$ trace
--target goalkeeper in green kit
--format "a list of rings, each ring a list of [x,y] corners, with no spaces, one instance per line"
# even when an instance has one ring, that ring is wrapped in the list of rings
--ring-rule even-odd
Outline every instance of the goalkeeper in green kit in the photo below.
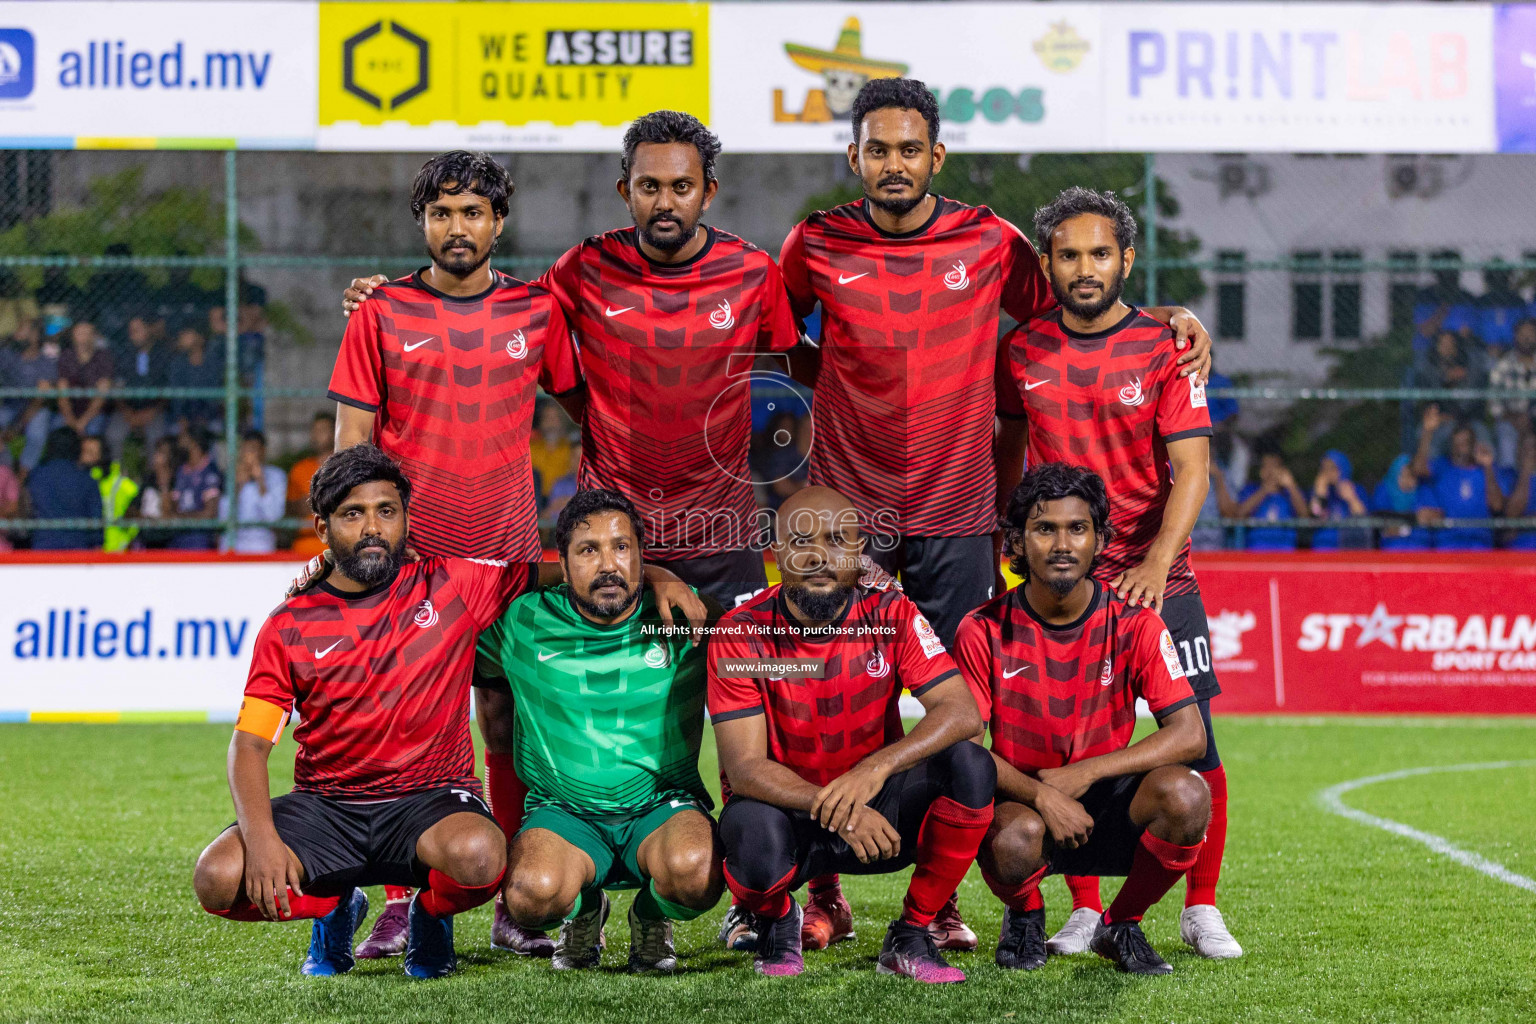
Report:
[[[712,803],[697,771],[706,686],[704,649],[685,635],[668,635],[640,574],[644,527],[632,503],[614,491],[588,490],[575,494],[559,516],[554,540],[568,582],[518,597],[479,641],[479,669],[485,676],[506,678],[516,705],[514,746],[518,776],[530,787],[523,822],[511,845],[503,899],[518,924],[541,929],[562,923],[552,965],[556,969],[596,968],[609,904],[605,890],[639,888],[629,915],[631,972],[676,971],[671,921],[692,919],[715,905],[723,890],[722,853],[709,812]]]

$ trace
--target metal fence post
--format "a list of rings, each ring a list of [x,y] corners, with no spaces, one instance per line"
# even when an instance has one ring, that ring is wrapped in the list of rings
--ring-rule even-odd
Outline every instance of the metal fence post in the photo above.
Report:
[[[1157,194],[1156,173],[1156,159],[1154,153],[1149,152],[1144,155],[1144,180],[1143,184],[1144,206],[1143,245],[1140,254],[1144,264],[1146,294],[1144,304],[1148,306],[1157,306],[1158,290]]]
[[[238,488],[235,483],[238,452],[239,354],[238,350],[239,280],[240,266],[238,240],[237,175],[237,151],[232,148],[225,151],[225,302],[225,413],[224,420],[225,446],[225,492],[229,499],[224,534],[227,548],[233,550],[238,510]]]

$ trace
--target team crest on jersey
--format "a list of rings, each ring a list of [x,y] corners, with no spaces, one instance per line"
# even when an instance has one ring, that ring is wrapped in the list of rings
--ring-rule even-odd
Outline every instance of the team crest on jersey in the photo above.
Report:
[[[970,283],[966,267],[963,261],[957,261],[949,272],[944,276],[943,281],[946,288],[957,291],[966,288]]]
[[[671,662],[670,653],[666,646],[658,642],[650,645],[644,656],[644,662],[648,667],[659,669],[668,667]]]
[[[528,347],[523,333],[520,329],[515,331],[511,339],[507,342],[506,349],[509,356],[515,360],[522,360],[527,356]]]
[[[439,622],[439,614],[433,605],[430,599],[424,599],[417,608],[413,620],[414,624],[419,628],[426,629],[433,627]]]
[[[913,630],[927,658],[931,659],[944,651],[943,645],[928,621],[922,614],[916,614],[912,622]]]
[[[728,300],[723,300],[718,308],[710,315],[709,320],[711,327],[722,330],[728,330],[735,326],[736,322],[732,309]]]
[[[1119,391],[1118,396],[1120,401],[1128,406],[1134,407],[1142,404],[1145,398],[1139,377],[1134,379],[1131,383],[1122,387]]]
[[[1160,643],[1160,651],[1172,679],[1185,678],[1186,674],[1168,630],[1164,629],[1161,634]]]
[[[1110,685],[1114,678],[1114,671],[1113,660],[1110,656],[1105,658],[1100,675],[1099,680],[1100,686],[1106,686]]]
[[[876,648],[866,661],[866,674],[872,678],[883,678],[889,674],[890,667],[881,650]]]

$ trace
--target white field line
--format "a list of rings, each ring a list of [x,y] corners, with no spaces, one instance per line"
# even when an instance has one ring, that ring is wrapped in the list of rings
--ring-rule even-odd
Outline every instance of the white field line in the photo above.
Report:
[[[1356,789],[1376,783],[1432,774],[1492,770],[1536,766],[1536,759],[1529,759],[1411,768],[1341,782],[1321,791],[1317,797],[1325,809],[1344,818],[1418,842],[1434,852],[1499,881],[1536,893],[1536,880],[1512,871],[1498,863],[1457,846],[1444,838],[1386,818],[1375,816],[1348,806],[1342,800],[1343,795]]]

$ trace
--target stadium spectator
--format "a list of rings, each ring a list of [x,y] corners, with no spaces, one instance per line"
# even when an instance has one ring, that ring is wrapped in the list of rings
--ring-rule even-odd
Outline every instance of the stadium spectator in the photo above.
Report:
[[[167,386],[170,354],[157,340],[153,324],[145,314],[131,317],[126,328],[127,346],[119,351],[115,377],[117,385],[126,388],[157,388]],[[125,440],[131,435],[142,439],[146,448],[152,448],[165,433],[167,401],[162,398],[130,398],[118,400],[106,432],[109,448],[122,453]]]
[[[214,520],[218,513],[223,483],[223,475],[215,464],[210,447],[209,433],[204,427],[193,425],[184,431],[179,440],[183,461],[175,476],[171,505],[177,517],[186,520]],[[208,531],[179,530],[170,537],[169,548],[183,550],[209,550],[214,549],[216,534]]]
[[[1488,362],[1482,345],[1448,330],[1442,330],[1437,334],[1433,345],[1416,356],[1409,387],[1463,389],[1486,387],[1488,380]],[[1437,457],[1444,453],[1452,423],[1459,419],[1473,424],[1483,412],[1483,403],[1473,400],[1437,402],[1446,415],[1440,419],[1441,429],[1433,439],[1432,455]],[[1475,427],[1479,432],[1479,440],[1491,440],[1491,435],[1480,422]],[[1417,449],[1418,439],[1415,434],[1405,446],[1409,450]]]
[[[1536,514],[1536,434],[1527,433],[1521,440],[1516,475],[1508,494],[1503,513],[1506,517],[1515,518]],[[1508,543],[1509,548],[1515,550],[1536,550],[1536,530],[1516,530]],[[0,503],[4,495],[0,494]]]
[[[1309,509],[1313,518],[1326,521],[1367,515],[1368,511],[1357,484],[1352,478],[1352,461],[1347,454],[1337,449],[1330,449],[1324,455],[1313,484]],[[1311,547],[1315,550],[1357,549],[1370,547],[1369,530],[1359,527],[1318,529],[1313,535]]]
[[[237,520],[244,522],[269,521],[279,519],[284,515],[288,482],[283,470],[266,462],[267,444],[265,435],[259,430],[249,429],[242,435],[237,454],[233,495]],[[271,553],[277,549],[276,534],[272,528],[261,526],[242,526],[235,530],[232,551],[240,553]],[[232,494],[225,494],[221,500],[220,515],[227,516]]]
[[[20,512],[21,500],[21,490],[20,479],[11,465],[8,452],[0,448],[0,519],[16,518]],[[0,553],[11,552],[13,548],[9,534],[0,529]]]
[[[1225,396],[1211,395],[1208,405],[1213,431],[1210,456],[1211,482],[1202,505],[1198,522],[1191,534],[1191,546],[1197,550],[1220,550],[1227,546],[1229,532],[1218,524],[1218,517],[1235,515],[1236,502],[1231,498],[1232,489],[1241,490],[1246,484],[1252,461],[1252,448],[1237,430],[1238,400]],[[1232,379],[1213,371],[1207,381],[1207,390],[1233,387]],[[1227,507],[1223,509],[1223,494]]]
[[[174,504],[171,496],[174,489],[176,475],[182,463],[181,449],[176,439],[164,436],[155,445],[149,460],[148,473],[141,493],[140,516],[146,519],[168,519],[174,516]],[[141,538],[147,547],[164,548],[171,536],[167,531],[146,528]]]
[[[311,480],[323,461],[333,453],[335,440],[335,416],[330,411],[315,413],[310,426],[310,452],[293,464],[288,474],[286,495],[287,503],[286,513],[289,518],[306,519],[310,516],[308,497]],[[322,553],[325,546],[311,529],[301,529],[295,538],[292,548],[294,553],[310,557]]]
[[[57,369],[59,387],[110,391],[115,373],[111,357],[105,348],[93,322],[82,318],[73,324],[69,332],[69,342],[60,353]],[[71,427],[80,435],[101,435],[107,426],[108,399],[103,393],[90,397],[59,396],[57,424]]]
[[[1307,518],[1309,513],[1306,497],[1297,485],[1293,476],[1285,464],[1279,451],[1271,449],[1261,452],[1258,481],[1245,487],[1239,495],[1236,517],[1272,520]],[[1248,527],[1245,536],[1245,547],[1249,550],[1295,550],[1297,533],[1294,528]]]
[[[195,326],[184,326],[176,333],[176,352],[168,367],[167,382],[173,388],[216,388],[224,386],[223,361],[217,348],[210,348],[205,337]],[[212,429],[220,424],[221,402],[208,398],[178,398],[171,401],[170,415],[174,429],[179,433],[191,425]]]
[[[1495,467],[1493,445],[1477,439],[1471,424],[1461,423],[1452,427],[1446,456],[1431,455],[1432,437],[1442,430],[1444,417],[1436,406],[1432,405],[1425,412],[1421,425],[1420,442],[1411,464],[1414,474],[1427,485],[1429,505],[1421,505],[1421,522],[1436,526],[1444,519],[1485,518],[1502,514],[1505,498]],[[1441,528],[1433,537],[1435,550],[1490,550],[1493,546],[1493,531],[1488,528]]]
[[[803,487],[807,478],[811,433],[808,420],[802,424],[801,418],[787,410],[780,410],[772,415],[763,429],[754,437],[750,456],[752,470],[756,479],[761,481],[759,504],[776,511],[783,501]]]
[[[57,379],[57,358],[44,349],[42,330],[38,322],[32,318],[21,323],[11,341],[8,358],[0,367],[0,380],[8,387],[37,389],[40,397],[29,399],[13,399],[0,404],[0,430],[22,432],[25,438],[19,466],[24,473],[37,466],[52,423],[52,411],[42,394],[50,390]]]
[[[1495,389],[1517,389],[1536,391],[1536,319],[1524,318],[1514,328],[1513,348],[1497,360],[1490,373],[1489,387]],[[1494,422],[1497,464],[1502,467],[1514,467],[1521,438],[1536,429],[1531,402],[1525,398],[1515,399],[1491,399],[1488,404],[1488,416]]]
[[[530,461],[538,479],[538,493],[541,506],[548,500],[551,488],[555,481],[575,473],[577,466],[577,449],[571,439],[571,421],[555,401],[540,402],[533,434],[530,441]]]
[[[1418,509],[1431,500],[1411,469],[1411,456],[1399,455],[1392,462],[1386,474],[1372,494],[1371,512],[1377,516],[1401,519],[1401,524],[1382,528],[1380,535],[1380,548],[1385,551],[1425,551],[1431,548],[1430,533],[1417,525]]]
[[[103,517],[106,523],[104,530],[103,550],[107,552],[121,552],[129,549],[139,532],[138,527],[122,525],[120,521],[128,515],[140,492],[139,484],[124,474],[119,462],[112,460],[105,439],[97,436],[88,436],[82,439],[81,464],[97,484],[100,494]]]
[[[39,519],[100,519],[102,514],[101,496],[96,483],[80,464],[82,445],[80,436],[72,427],[60,426],[49,432],[40,464],[28,475],[26,487],[31,517]],[[103,541],[100,527],[80,529],[48,528],[33,530],[31,547],[35,550],[75,550],[97,548]]]

